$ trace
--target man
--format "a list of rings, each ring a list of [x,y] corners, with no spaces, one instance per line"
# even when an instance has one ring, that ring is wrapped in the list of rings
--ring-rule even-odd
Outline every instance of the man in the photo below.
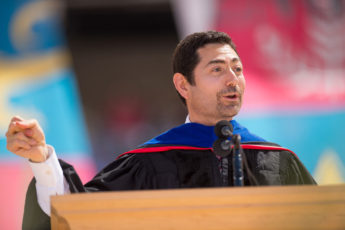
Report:
[[[230,160],[231,155],[223,157],[215,155],[211,147],[217,138],[214,132],[214,125],[221,120],[230,121],[234,129],[234,133],[241,136],[248,167],[244,173],[245,177],[244,184],[249,185],[256,183],[263,185],[305,184],[315,184],[314,180],[295,155],[289,150],[268,142],[261,138],[251,133],[232,118],[238,114],[241,107],[245,86],[242,64],[235,47],[228,35],[221,32],[210,31],[192,34],[188,36],[178,44],[173,56],[173,67],[174,73],[173,80],[176,90],[187,107],[188,113],[186,124],[172,129],[158,136],[143,144],[139,148],[124,154],[106,167],[84,186],[72,166],[62,161],[58,161],[53,147],[46,145],[43,131],[35,120],[24,120],[19,117],[14,117],[11,122],[7,133],[8,149],[18,155],[29,159],[37,182],[33,180],[28,189],[23,224],[24,228],[33,228],[38,226],[49,228],[49,217],[50,213],[49,200],[49,195],[62,194],[72,192],[149,189],[188,188],[229,186],[233,185],[231,163],[225,167],[222,162]]]

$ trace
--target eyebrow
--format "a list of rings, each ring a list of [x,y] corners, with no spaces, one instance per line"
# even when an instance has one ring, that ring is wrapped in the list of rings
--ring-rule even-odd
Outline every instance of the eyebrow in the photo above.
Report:
[[[216,59],[212,60],[206,64],[206,67],[210,65],[219,63],[224,64],[226,63],[225,60],[221,59]],[[232,58],[231,61],[233,63],[240,62],[240,59],[236,57],[234,58]]]

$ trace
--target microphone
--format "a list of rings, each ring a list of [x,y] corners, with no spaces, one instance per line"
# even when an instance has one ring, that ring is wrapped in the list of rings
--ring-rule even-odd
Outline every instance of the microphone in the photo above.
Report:
[[[216,123],[214,131],[215,133],[219,138],[224,138],[231,137],[233,134],[233,127],[229,121],[225,120],[222,120]]]
[[[220,120],[215,126],[214,131],[218,138],[213,144],[213,150],[215,154],[221,157],[221,166],[222,170],[221,173],[223,182],[223,186],[228,186],[228,170],[229,166],[228,161],[228,155],[232,153],[232,159],[233,181],[233,186],[244,186],[244,181],[243,166],[244,166],[251,184],[257,185],[259,184],[257,180],[251,171],[248,165],[246,157],[241,146],[241,136],[238,134],[233,134],[233,127],[230,122],[225,120]],[[228,140],[230,136],[231,140]]]
[[[227,138],[232,137],[233,127],[228,120],[220,120],[215,126],[214,131],[218,138],[213,144],[213,149],[214,151],[218,156],[225,157],[229,155],[231,151],[231,144],[232,144],[230,140]]]
[[[223,138],[219,138],[221,139],[217,139],[213,144],[213,150],[215,154],[221,157],[225,157],[229,155],[231,151],[231,144],[232,144],[230,140]]]
[[[232,141],[229,140],[229,137],[232,137],[233,133],[233,128],[229,121],[224,120],[220,120],[215,126],[214,131],[218,138],[213,144],[213,150],[216,155],[221,157],[220,161],[221,165],[221,169],[222,183],[223,186],[228,186],[229,184],[229,165],[228,158],[227,156],[231,154],[232,145]]]

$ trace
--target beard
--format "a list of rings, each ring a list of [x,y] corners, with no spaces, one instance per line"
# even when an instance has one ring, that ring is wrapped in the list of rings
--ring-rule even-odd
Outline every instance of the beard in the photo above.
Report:
[[[235,86],[230,86],[225,89],[221,90],[217,93],[217,104],[216,108],[218,113],[221,117],[233,117],[239,113],[242,103],[242,97],[243,93],[240,89],[238,85]],[[230,93],[235,93],[239,94],[237,100],[231,101],[226,101],[226,103],[223,99],[224,95],[226,95]]]

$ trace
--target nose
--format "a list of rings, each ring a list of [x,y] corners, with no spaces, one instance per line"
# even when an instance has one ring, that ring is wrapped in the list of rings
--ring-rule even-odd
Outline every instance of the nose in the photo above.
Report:
[[[236,86],[238,82],[238,77],[235,72],[234,72],[232,68],[228,68],[230,69],[228,70],[226,75],[225,76],[225,82],[226,86]]]

